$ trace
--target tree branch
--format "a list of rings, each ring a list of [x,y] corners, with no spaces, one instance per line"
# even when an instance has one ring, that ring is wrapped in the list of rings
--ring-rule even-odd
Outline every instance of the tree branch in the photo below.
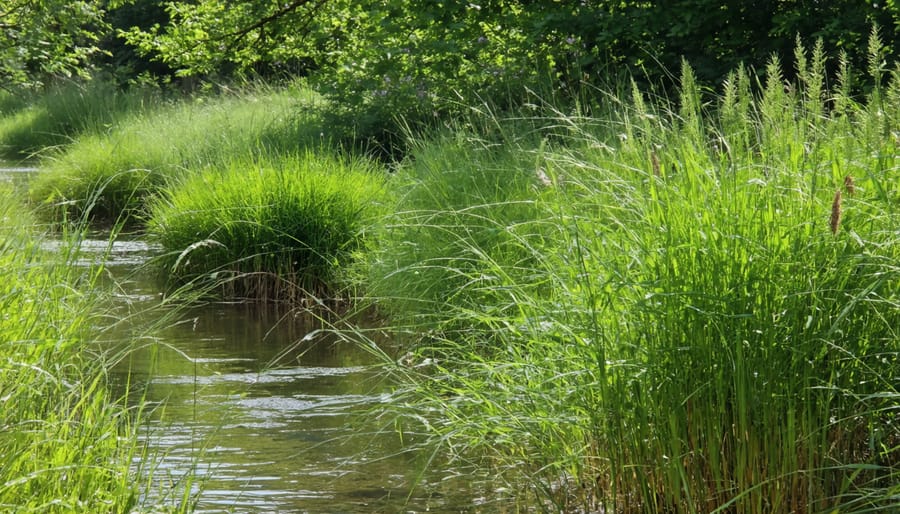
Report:
[[[224,35],[223,38],[233,38],[229,47],[230,48],[237,45],[237,43],[251,32],[268,24],[280,18],[297,10],[304,5],[312,2],[312,0],[295,0],[277,11],[267,16],[260,19],[248,26],[229,34]],[[314,8],[324,3],[325,0],[316,0]],[[309,17],[303,27],[307,26],[311,20],[312,16]]]

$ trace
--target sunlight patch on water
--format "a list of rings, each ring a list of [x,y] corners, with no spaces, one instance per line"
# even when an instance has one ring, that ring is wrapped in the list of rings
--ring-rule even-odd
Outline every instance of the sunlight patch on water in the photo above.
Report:
[[[338,377],[361,372],[368,368],[362,367],[334,368],[321,367],[307,367],[288,370],[275,370],[263,372],[233,373],[226,373],[202,376],[159,376],[152,379],[153,383],[173,385],[195,384],[203,386],[226,383],[257,384],[291,383],[300,380],[317,379],[323,377]],[[219,359],[208,359],[204,362],[211,363],[237,362],[248,359]],[[202,362],[196,359],[192,359],[193,362]]]
[[[111,241],[104,239],[82,239],[76,248],[71,248],[70,243],[55,239],[49,239],[42,242],[42,249],[52,253],[58,253],[75,251],[78,258],[75,262],[75,265],[88,267],[101,263],[107,266],[123,266],[134,267],[142,265],[150,259],[154,253],[159,251],[159,247],[140,240],[117,240]]]

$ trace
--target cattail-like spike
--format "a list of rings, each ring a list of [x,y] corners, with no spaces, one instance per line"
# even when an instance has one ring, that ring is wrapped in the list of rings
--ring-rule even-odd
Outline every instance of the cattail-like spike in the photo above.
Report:
[[[660,163],[658,158],[655,152],[651,152],[651,160],[653,175],[658,178],[661,176]]]
[[[832,209],[830,221],[831,234],[836,235],[840,227],[842,212],[842,196],[841,189],[837,189],[834,198],[832,205]]]
[[[855,193],[855,184],[852,176],[848,175],[844,179],[844,185],[848,195],[852,197]]]

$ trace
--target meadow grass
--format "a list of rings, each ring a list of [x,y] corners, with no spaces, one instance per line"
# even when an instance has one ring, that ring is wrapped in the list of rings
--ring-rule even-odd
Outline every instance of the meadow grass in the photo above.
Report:
[[[81,135],[103,133],[123,117],[159,106],[163,100],[160,91],[148,88],[133,88],[129,90],[122,90],[108,82],[98,78],[90,81],[67,81],[56,83],[45,91],[37,92],[32,91],[6,92],[0,102],[0,158],[16,161],[37,159],[43,153],[68,144]]]
[[[100,324],[104,321],[101,298],[95,289],[102,268],[75,265],[77,242],[62,246],[62,254],[49,251],[42,246],[43,237],[35,230],[35,221],[6,187],[0,191],[0,313],[0,404],[0,511],[28,513],[127,512],[148,507],[140,495],[139,467],[151,465],[136,437],[141,407],[127,407],[125,399],[114,396],[106,373],[108,353],[95,343]]]
[[[109,221],[144,213],[145,199],[165,186],[167,181],[192,171],[220,165],[238,157],[269,156],[293,152],[311,145],[321,146],[328,137],[314,121],[319,98],[310,90],[297,86],[276,91],[263,87],[244,89],[240,93],[226,92],[216,96],[200,96],[168,104],[156,109],[120,119],[105,131],[84,134],[56,152],[45,154],[40,164],[41,171],[30,187],[30,200],[48,210],[52,219],[77,219],[83,217],[100,221]]]
[[[163,254],[155,262],[173,287],[188,285],[199,290],[211,287],[222,297],[295,302],[325,295],[341,296],[340,287],[349,283],[347,271],[366,245],[366,230],[370,221],[384,212],[383,182],[386,174],[381,167],[364,158],[341,158],[322,151],[309,150],[291,157],[283,156],[273,160],[244,158],[192,174],[173,184],[152,203],[147,227],[149,239],[161,245]]]
[[[868,71],[878,85],[863,103],[849,95],[850,72],[843,64],[835,88],[825,88],[823,50],[798,48],[795,60],[800,83],[785,89],[779,61],[771,62],[764,81],[743,68],[732,73],[721,94],[709,100],[701,94],[688,65],[681,72],[680,96],[672,102],[634,88],[630,95],[608,95],[604,116],[548,114],[542,139],[506,137],[490,142],[470,132],[443,157],[426,154],[398,172],[399,202],[380,233],[381,249],[371,254],[373,302],[398,316],[396,333],[412,350],[391,369],[410,385],[408,396],[392,405],[407,427],[423,427],[446,454],[466,459],[487,455],[495,474],[550,511],[803,513],[808,512],[890,512],[900,506],[900,381],[900,192],[896,180],[900,173],[900,75],[882,71],[877,60]]]
[[[443,307],[448,303],[477,312],[489,308],[493,316],[504,319],[516,310],[516,300],[502,285],[510,283],[526,284],[533,274],[535,251],[529,244],[541,245],[542,232],[534,221],[541,214],[536,200],[545,186],[535,173],[534,156],[508,147],[493,147],[481,139],[474,148],[471,140],[463,134],[446,134],[430,140],[421,140],[412,145],[406,163],[390,181],[394,204],[389,215],[381,220],[380,240],[374,251],[382,254],[368,257],[367,295],[374,298],[390,298],[379,307],[391,316],[394,324],[403,323],[428,330],[440,325],[442,331],[471,329],[469,320],[462,326],[452,327],[453,317],[447,317]]]

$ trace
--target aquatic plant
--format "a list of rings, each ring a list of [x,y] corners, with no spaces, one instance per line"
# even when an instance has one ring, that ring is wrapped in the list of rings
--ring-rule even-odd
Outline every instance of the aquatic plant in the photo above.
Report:
[[[413,327],[401,316],[396,332],[411,352],[389,368],[410,386],[404,399],[392,405],[405,429],[426,431],[440,452],[466,459],[487,455],[497,477],[556,511],[675,512],[885,512],[897,509],[900,478],[900,381],[900,218],[897,211],[899,104],[878,100],[900,92],[900,77],[896,72],[863,103],[824,87],[824,55],[817,45],[810,65],[798,69],[799,83],[786,91],[777,61],[771,62],[764,81],[742,68],[731,74],[722,95],[704,102],[685,65],[677,105],[634,87],[630,98],[619,94],[605,98],[614,109],[604,117],[550,113],[542,141],[506,139],[504,149],[471,137],[413,186],[414,209],[399,208],[387,226],[373,280],[397,285],[377,305],[433,305],[435,312]],[[507,179],[479,184],[457,204],[444,192],[477,176],[485,166],[464,167],[465,157],[478,164],[487,154],[501,158],[488,169],[541,170],[525,210],[513,224],[502,215],[525,198],[496,193],[517,190]],[[511,236],[482,236],[509,226],[516,227]],[[751,93],[754,80],[764,84],[759,95]],[[853,194],[844,179],[853,176]]]
[[[162,246],[163,254],[156,263],[173,287],[189,283],[194,288],[213,286],[223,297],[256,299],[266,301],[298,301],[315,296],[336,295],[342,284],[342,274],[365,244],[367,224],[383,209],[382,184],[386,175],[378,166],[363,158],[343,158],[308,151],[289,158],[283,157],[273,161],[246,159],[237,159],[219,168],[208,168],[176,182],[152,203],[147,227],[149,237]]]

